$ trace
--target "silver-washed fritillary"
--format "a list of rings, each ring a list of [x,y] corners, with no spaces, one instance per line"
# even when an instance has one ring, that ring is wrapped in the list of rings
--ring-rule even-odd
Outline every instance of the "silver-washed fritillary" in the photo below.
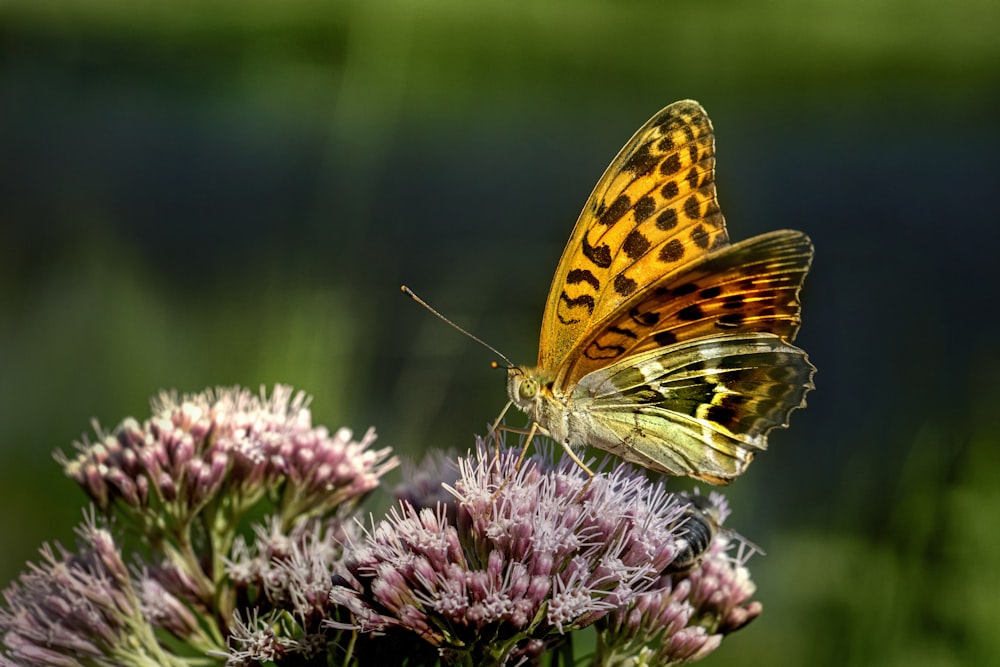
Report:
[[[552,436],[579,462],[572,448],[591,445],[658,472],[694,477],[717,485],[730,482],[744,471],[757,451],[766,449],[768,431],[786,426],[791,411],[804,405],[815,370],[803,351],[791,344],[800,323],[799,291],[812,259],[812,244],[803,233],[783,229],[731,245],[716,196],[713,128],[702,106],[688,99],[667,106],[641,127],[611,163],[586,203],[558,264],[544,311],[537,366],[508,368],[508,392],[512,403],[531,417],[532,431]]]

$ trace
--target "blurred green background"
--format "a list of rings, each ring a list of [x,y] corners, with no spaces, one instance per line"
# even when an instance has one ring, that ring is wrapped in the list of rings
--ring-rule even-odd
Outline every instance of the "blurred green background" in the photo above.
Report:
[[[8,0],[0,13],[0,584],[12,579],[45,539],[70,543],[83,498],[50,458],[87,430],[92,416],[111,427],[127,415],[148,416],[148,398],[163,387],[193,392],[212,385],[289,383],[313,394],[317,422],[380,430],[380,441],[411,457],[435,447],[466,448],[505,402],[502,376],[487,367],[492,357],[399,295],[402,281],[516,361],[534,362],[542,306],[563,244],[595,180],[631,133],[668,102],[691,96],[705,104],[717,128],[719,197],[734,240],[786,226],[808,232],[818,251],[806,285],[801,343],[820,370],[808,405],[728,493],[736,511],[730,523],[769,552],[752,563],[765,613],[752,626],[728,639],[706,665],[1000,665],[1000,470],[997,240],[1000,215],[990,202],[1000,175],[1000,5],[994,0],[774,0],[768,3],[631,1],[441,2],[411,0],[162,2]]]

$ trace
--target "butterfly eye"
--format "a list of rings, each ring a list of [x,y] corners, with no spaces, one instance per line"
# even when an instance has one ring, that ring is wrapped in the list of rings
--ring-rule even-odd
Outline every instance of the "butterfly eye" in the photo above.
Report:
[[[518,389],[519,397],[523,400],[530,400],[534,398],[538,391],[538,386],[537,381],[533,378],[525,378],[521,383]]]

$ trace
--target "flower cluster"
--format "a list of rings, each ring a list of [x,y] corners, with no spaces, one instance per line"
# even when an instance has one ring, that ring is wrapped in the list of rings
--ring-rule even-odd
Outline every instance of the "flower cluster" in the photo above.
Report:
[[[589,481],[585,473],[567,459],[557,463],[547,449],[516,466],[519,449],[503,450],[499,457],[481,443],[474,453],[459,460],[460,477],[450,489],[455,501],[452,517],[448,505],[419,509],[405,502],[350,544],[344,564],[350,575],[333,593],[334,599],[350,609],[359,632],[381,632],[406,628],[434,646],[454,664],[503,665],[515,658],[533,663],[542,650],[556,646],[570,632],[605,620],[604,648],[609,659],[639,655],[638,636],[661,644],[661,664],[702,657],[717,647],[723,633],[733,628],[722,621],[743,613],[749,622],[754,610],[742,606],[753,587],[733,585],[740,575],[726,555],[724,538],[707,547],[701,563],[681,573],[666,574],[677,555],[689,552],[690,498],[668,493],[660,483],[654,484],[623,462]]]
[[[42,561],[4,591],[6,603],[0,610],[0,630],[7,653],[0,652],[0,665],[112,665],[188,664],[180,654],[203,664],[206,656],[229,657],[227,649],[251,616],[285,623],[280,643],[288,655],[316,654],[330,632],[316,633],[324,621],[338,618],[329,597],[331,577],[348,516],[397,461],[388,448],[372,450],[373,430],[356,442],[347,428],[331,433],[313,425],[306,395],[278,385],[270,397],[239,388],[211,390],[181,398],[165,393],[153,401],[153,415],[143,423],[128,418],[109,434],[96,426],[97,441],[82,440],[75,458],[57,455],[67,474],[81,485],[98,509],[126,530],[125,540],[115,543],[106,529],[98,529],[93,519],[80,528],[81,548],[77,554],[45,546]],[[252,547],[240,536],[248,516],[265,516]],[[124,544],[143,545],[132,568],[124,567]]]
[[[98,440],[77,442],[77,457],[58,456],[68,476],[76,480],[102,511],[113,507],[138,518],[158,523],[166,516],[176,525],[185,525],[195,513],[225,494],[227,501],[240,500],[230,511],[238,515],[266,492],[278,495],[278,508],[287,520],[327,514],[332,508],[349,509],[351,499],[357,500],[376,487],[380,476],[397,464],[389,449],[371,450],[375,432],[370,429],[359,442],[352,441],[351,431],[342,428],[332,435],[325,428],[312,426],[308,397],[302,391],[294,395],[290,387],[277,385],[269,398],[237,387],[210,390],[178,399],[174,393],[162,393],[152,404],[153,416],[142,424],[129,417],[110,434],[95,425]]]
[[[42,550],[42,563],[34,565],[4,592],[6,607],[0,609],[0,628],[10,657],[0,656],[0,665],[73,665],[80,664],[105,666],[158,664],[168,666],[187,664],[162,649],[155,638],[154,629],[144,613],[144,602],[151,590],[136,585],[129,573],[112,536],[91,514],[77,530],[81,548],[75,553],[46,545]]]
[[[262,661],[278,662],[284,659],[302,658],[308,660],[329,650],[341,633],[330,623],[346,621],[346,613],[331,601],[333,579],[343,555],[342,543],[354,525],[314,520],[299,523],[289,532],[283,531],[278,521],[274,518],[254,528],[255,540],[249,544],[241,538],[237,539],[232,558],[227,559],[226,570],[241,600],[231,632],[228,651],[214,654],[228,658],[228,665],[255,665]]]
[[[556,650],[572,664],[571,635],[584,629],[596,635],[595,667],[679,664],[699,659],[718,648],[723,636],[747,624],[760,613],[744,557],[729,552],[750,544],[722,525],[730,511],[721,495],[674,494],[620,461],[592,478],[568,458],[557,461],[553,448],[542,446],[521,462],[521,450],[483,444],[462,457],[433,453],[396,488],[399,503],[380,520],[358,521],[357,505],[398,461],[388,449],[372,449],[373,431],[356,441],[345,428],[333,433],[313,425],[306,396],[279,385],[269,397],[233,387],[189,396],[160,395],[148,420],[127,419],[111,432],[77,443],[78,455],[59,457],[68,475],[79,483],[105,518],[99,522],[93,509],[80,529],[78,551],[45,546],[40,560],[5,590],[0,613],[0,667],[223,664],[232,667],[316,664],[369,665],[538,665]],[[129,560],[129,545],[141,547]]]

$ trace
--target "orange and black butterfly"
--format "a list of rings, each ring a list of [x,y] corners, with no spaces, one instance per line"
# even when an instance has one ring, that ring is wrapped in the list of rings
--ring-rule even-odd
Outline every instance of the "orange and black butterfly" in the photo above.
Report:
[[[799,291],[812,259],[812,244],[801,231],[776,231],[731,244],[716,195],[714,134],[708,116],[699,103],[688,100],[669,105],[642,126],[611,163],[586,203],[559,262],[544,310],[537,367],[513,366],[507,370],[510,401],[532,418],[532,431],[549,435],[569,451],[590,444],[652,470],[724,484],[743,473],[756,452],[766,449],[768,431],[786,426],[791,411],[803,406],[815,371],[804,352],[792,344],[800,323]]]

